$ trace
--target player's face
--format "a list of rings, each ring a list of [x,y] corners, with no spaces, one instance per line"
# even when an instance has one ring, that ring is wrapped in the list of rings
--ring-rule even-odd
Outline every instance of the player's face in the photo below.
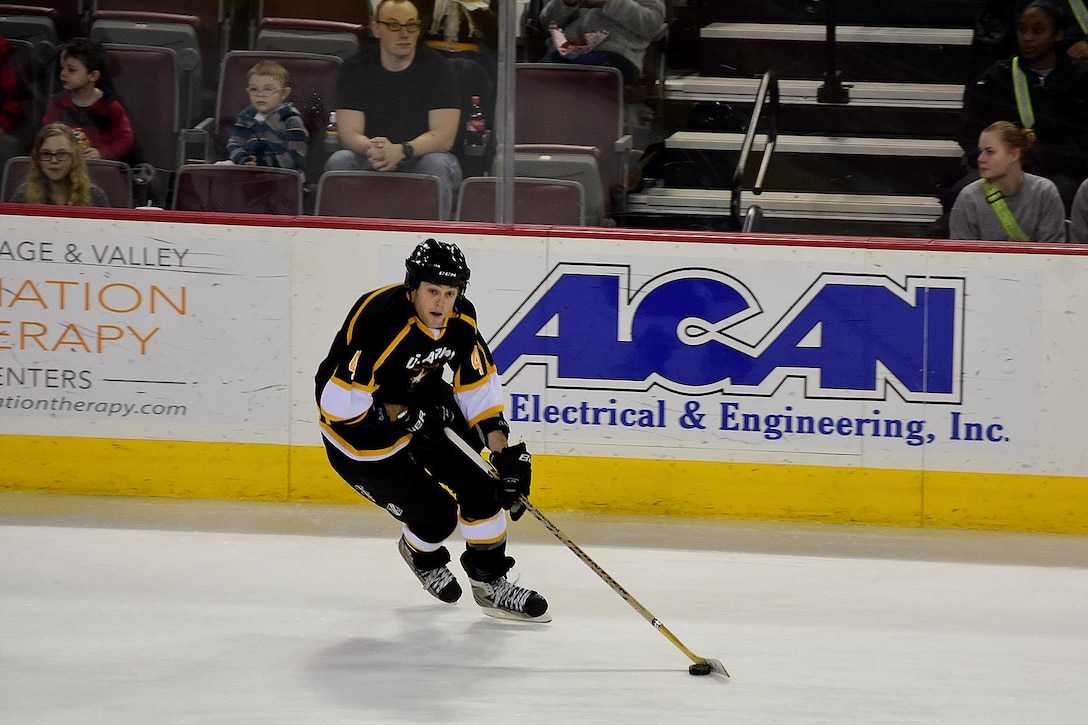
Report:
[[[405,59],[413,56],[421,30],[418,10],[410,3],[387,3],[380,8],[380,15],[372,24],[372,32],[379,41],[382,52],[397,58]],[[390,29],[390,24],[399,29],[395,30]]]
[[[1019,150],[1013,149],[1004,142],[999,135],[993,132],[982,132],[979,139],[979,147],[978,164],[980,176],[991,181],[1002,178],[1008,174],[1015,164],[1019,164],[1020,154]]]
[[[429,327],[443,327],[447,317],[451,314],[459,291],[457,287],[424,282],[410,293],[410,298],[414,305],[417,316]]]

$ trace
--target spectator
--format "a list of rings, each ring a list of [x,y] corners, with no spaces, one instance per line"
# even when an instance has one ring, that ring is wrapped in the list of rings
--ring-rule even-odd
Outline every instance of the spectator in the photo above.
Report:
[[[52,123],[43,128],[32,143],[27,180],[18,187],[12,199],[16,203],[33,203],[59,205],[109,207],[109,199],[103,190],[91,182],[77,136],[71,128],[59,123]]]
[[[107,56],[102,44],[88,38],[76,38],[60,46],[60,79],[64,90],[52,97],[43,120],[44,124],[63,123],[74,129],[80,138],[83,157],[90,159],[112,159],[133,162],[134,136],[127,113],[106,82]]]
[[[1061,9],[1050,0],[1035,0],[1026,6],[1017,23],[1018,54],[994,64],[972,84],[967,86],[964,99],[964,118],[960,141],[970,164],[975,152],[975,143],[982,129],[997,120],[1011,121],[1034,130],[1037,142],[1034,152],[1023,160],[1026,171],[1052,179],[1058,187],[1067,209],[1079,184],[1088,174],[1088,62],[1074,59],[1067,54],[1058,52],[1064,19]],[[972,173],[952,190],[953,195],[977,175]]]
[[[422,18],[430,18],[430,23],[425,25],[423,32],[424,41],[433,47],[444,47],[449,50],[459,51],[470,50],[476,51],[497,49],[498,40],[498,0],[413,0]]]
[[[1074,199],[1070,216],[1069,241],[1078,244],[1088,244],[1088,180],[1080,185]]]
[[[300,169],[309,145],[309,135],[300,112],[287,100],[292,89],[288,86],[288,73],[280,64],[264,59],[249,69],[247,91],[251,103],[238,114],[234,128],[227,145],[229,157],[234,164],[243,165]]]
[[[371,28],[379,47],[364,49],[344,63],[339,75],[337,94],[337,122],[342,149],[332,154],[326,163],[325,170],[367,170],[429,174],[438,177],[442,189],[440,207],[441,218],[449,218],[453,195],[461,183],[462,171],[456,157],[450,152],[458,132],[460,113],[459,85],[450,62],[437,51],[419,43],[421,24],[417,7],[408,0],[381,0],[377,6]]]
[[[24,153],[24,143],[17,133],[27,119],[26,104],[29,95],[12,60],[11,47],[7,39],[0,37],[0,171],[9,159]]]
[[[1015,241],[1065,242],[1064,207],[1054,183],[1042,177],[1023,172],[1021,158],[1034,144],[1034,132],[1007,121],[999,121],[986,128],[980,135],[978,162],[981,178],[966,186],[956,200],[951,213],[951,237],[956,239]]]
[[[1017,51],[1016,27],[1018,19],[1031,0],[988,0],[977,18],[972,45],[971,61],[968,67],[968,82],[976,77],[993,63],[1008,57]],[[1088,58],[1088,41],[1085,36],[1088,31],[1088,9],[1084,9],[1085,15],[1081,18],[1080,11],[1085,8],[1085,0],[1055,0],[1055,4],[1063,11],[1062,39],[1058,44],[1059,52],[1065,52],[1076,58]]]
[[[637,82],[641,76],[645,53],[649,43],[663,31],[666,21],[664,0],[549,0],[541,10],[539,18],[541,26],[547,27],[551,36],[548,43],[549,50],[542,60],[546,62],[557,62],[616,67],[622,72],[625,83],[629,85]]]

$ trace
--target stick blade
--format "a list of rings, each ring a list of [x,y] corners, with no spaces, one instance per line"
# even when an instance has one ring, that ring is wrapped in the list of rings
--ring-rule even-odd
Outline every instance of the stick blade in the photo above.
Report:
[[[707,658],[702,660],[711,668],[712,672],[722,675],[726,678],[731,678],[721,661]]]

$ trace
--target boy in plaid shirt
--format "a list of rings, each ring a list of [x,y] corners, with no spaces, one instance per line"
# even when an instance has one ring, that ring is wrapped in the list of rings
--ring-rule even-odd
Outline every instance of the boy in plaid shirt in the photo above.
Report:
[[[300,112],[286,100],[290,93],[287,70],[277,63],[265,60],[258,63],[249,71],[247,91],[251,104],[239,113],[227,146],[230,161],[238,165],[246,165],[300,169],[308,147],[309,135]]]

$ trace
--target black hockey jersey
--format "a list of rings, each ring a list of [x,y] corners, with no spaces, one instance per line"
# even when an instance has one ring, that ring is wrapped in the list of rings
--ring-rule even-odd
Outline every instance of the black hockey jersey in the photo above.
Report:
[[[381,460],[406,447],[412,436],[397,425],[379,421],[373,406],[388,403],[419,407],[434,403],[448,395],[449,387],[443,379],[443,369],[451,370],[454,399],[470,426],[503,413],[501,382],[488,347],[477,329],[473,304],[462,297],[440,330],[431,330],[418,317],[405,287],[399,283],[363,295],[353,306],[315,377],[321,431],[328,441],[355,460]]]

